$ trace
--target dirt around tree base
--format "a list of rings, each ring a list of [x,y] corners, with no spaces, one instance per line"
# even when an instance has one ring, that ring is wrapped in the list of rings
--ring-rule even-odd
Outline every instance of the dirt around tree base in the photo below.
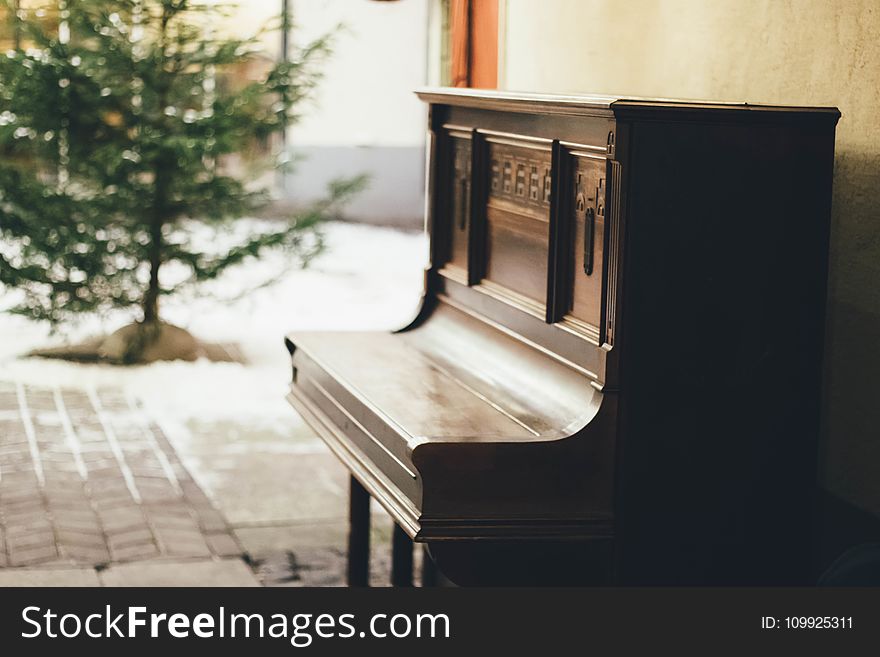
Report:
[[[68,360],[82,362],[104,362],[114,364],[145,364],[154,362],[175,360],[194,361],[200,358],[224,362],[244,362],[243,356],[235,345],[201,342],[185,329],[164,322],[146,323],[139,322],[127,325],[108,335],[88,339],[77,344],[33,350],[26,356]]]

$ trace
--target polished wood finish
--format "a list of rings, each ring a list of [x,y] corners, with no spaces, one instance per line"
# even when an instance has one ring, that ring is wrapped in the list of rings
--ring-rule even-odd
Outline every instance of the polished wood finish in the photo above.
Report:
[[[834,134],[838,113],[834,108],[801,108],[435,89],[419,93],[431,105],[428,228],[432,240],[423,307],[410,326],[393,334],[298,332],[288,337],[294,373],[289,399],[409,537],[425,543],[445,576],[460,584],[798,584],[807,582],[811,490],[815,479]]]

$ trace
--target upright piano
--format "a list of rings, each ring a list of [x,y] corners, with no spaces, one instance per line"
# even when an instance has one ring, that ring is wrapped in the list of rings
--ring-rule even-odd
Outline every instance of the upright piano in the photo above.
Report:
[[[426,228],[432,244],[421,309],[410,325],[395,332],[295,332],[287,338],[293,372],[289,400],[366,490],[413,541],[424,543],[440,570],[458,584],[783,585],[809,584],[812,510],[816,473],[836,109],[687,102],[595,96],[551,96],[454,89],[426,89],[417,94],[430,106]]]

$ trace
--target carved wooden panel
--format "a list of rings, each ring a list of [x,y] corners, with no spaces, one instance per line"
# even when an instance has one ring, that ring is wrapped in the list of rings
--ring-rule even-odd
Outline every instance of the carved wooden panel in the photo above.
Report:
[[[606,217],[606,162],[604,158],[576,151],[571,153],[571,202],[567,205],[571,230],[570,256],[572,284],[570,315],[575,324],[585,324],[599,332],[602,313],[602,287]]]
[[[487,137],[488,185],[486,212],[486,256],[485,277],[488,286],[503,296],[508,293],[509,299],[539,314],[546,302],[550,211],[550,195],[552,187],[550,145],[543,142]]]
[[[460,270],[459,276],[465,276],[468,264],[468,249],[470,226],[472,169],[472,144],[471,133],[466,131],[449,131],[452,168],[448,198],[450,203],[448,215],[449,264]]]

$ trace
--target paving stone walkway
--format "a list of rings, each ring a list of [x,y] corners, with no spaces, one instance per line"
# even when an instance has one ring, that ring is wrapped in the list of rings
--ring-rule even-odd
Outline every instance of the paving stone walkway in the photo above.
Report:
[[[116,389],[61,389],[0,382],[0,568],[86,566],[102,570],[110,564],[156,559],[177,560],[242,556],[243,552],[225,520],[189,474],[160,428],[148,418],[135,400]]]

